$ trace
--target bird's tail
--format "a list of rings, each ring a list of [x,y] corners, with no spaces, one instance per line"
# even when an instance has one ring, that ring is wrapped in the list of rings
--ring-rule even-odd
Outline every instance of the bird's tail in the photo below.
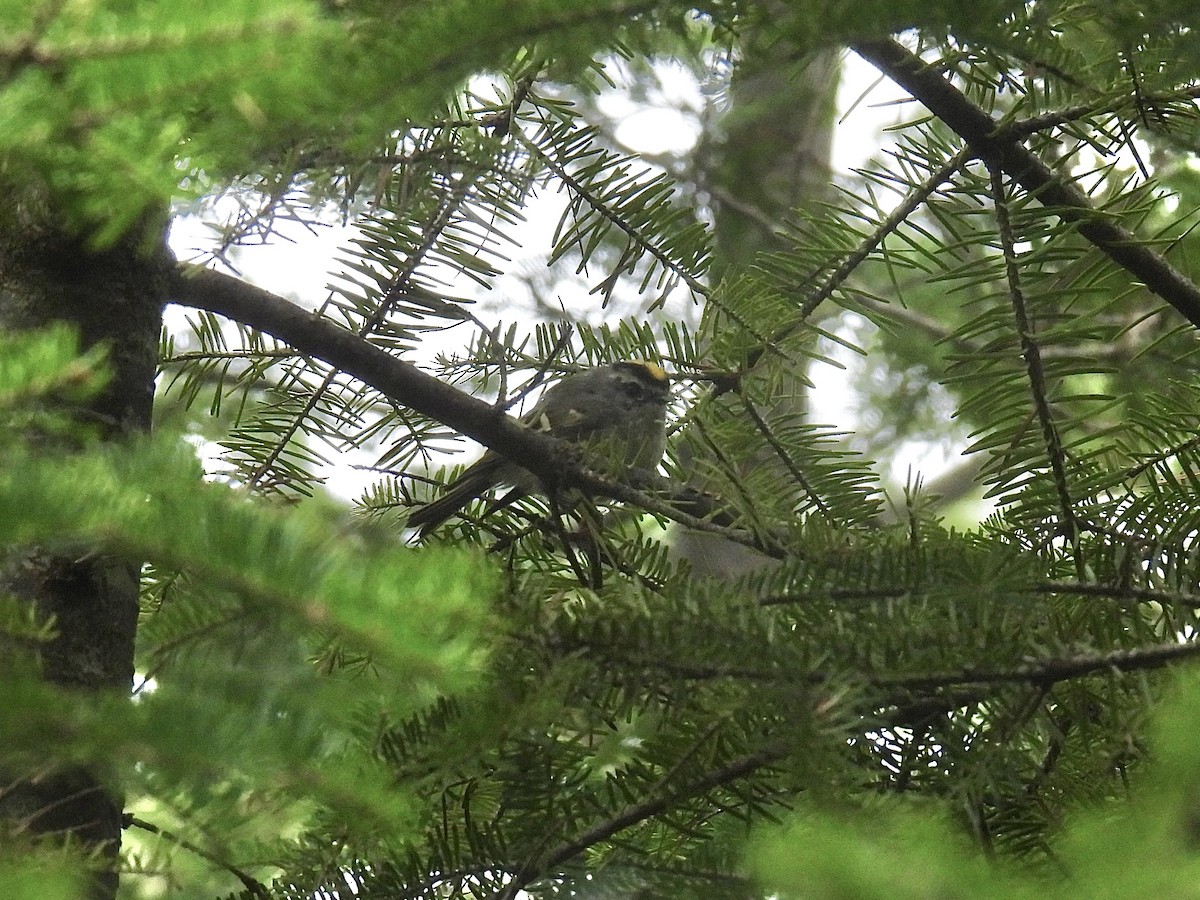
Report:
[[[418,528],[420,537],[424,537],[435,528],[493,485],[489,474],[467,472],[455,482],[438,498],[416,509],[408,518],[407,526]]]

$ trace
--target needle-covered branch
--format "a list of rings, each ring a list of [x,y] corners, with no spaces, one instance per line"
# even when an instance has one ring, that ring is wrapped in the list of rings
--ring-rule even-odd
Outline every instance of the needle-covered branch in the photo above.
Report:
[[[980,669],[965,668],[956,671],[934,672],[911,675],[886,676],[871,679],[872,684],[885,688],[922,689],[956,686],[1009,683],[1051,684],[1108,671],[1125,672],[1152,670],[1200,655],[1200,642],[1171,642],[1100,653],[1089,653],[1033,660],[1021,665],[1006,668]]]
[[[418,367],[399,359],[355,333],[264,289],[209,269],[183,264],[177,269],[172,284],[172,300],[183,305],[214,312],[285,341],[303,354],[316,357],[376,388],[391,399],[440,422],[510,458],[518,459],[533,473],[552,482],[567,482],[605,494],[612,485],[577,465],[567,464],[560,441],[527,428],[501,410],[469,395],[421,371]]]
[[[664,813],[686,801],[741,780],[766,767],[778,762],[786,756],[786,752],[778,748],[768,748],[741,757],[716,770],[710,772],[678,791],[653,797],[643,802],[630,805],[614,815],[548,851],[541,860],[531,860],[515,874],[512,880],[495,896],[497,900],[512,900],[523,888],[540,876],[567,862],[626,829]]]
[[[1020,142],[1021,134],[1010,132],[921,59],[893,39],[857,43],[852,49],[919,101],[981,155],[995,161],[1003,171],[1063,219],[1076,223],[1080,234],[1172,306],[1192,324],[1200,327],[1200,288],[1139,237],[1096,208],[1082,191],[1064,180]]]
[[[778,548],[765,548],[752,535],[686,512],[678,505],[694,509],[699,498],[690,493],[673,503],[602,475],[582,462],[577,448],[526,427],[499,408],[464,393],[396,357],[362,337],[275,294],[228,275],[194,265],[180,264],[172,280],[172,301],[216,313],[282,339],[302,354],[318,358],[366,383],[393,400],[446,425],[509,458],[521,461],[521,465],[548,483],[574,486],[594,495],[632,504],[691,528],[717,533],[751,547],[778,554]]]

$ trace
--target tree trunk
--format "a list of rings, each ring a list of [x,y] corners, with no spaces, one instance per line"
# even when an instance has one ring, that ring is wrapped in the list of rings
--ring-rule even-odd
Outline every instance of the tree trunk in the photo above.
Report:
[[[793,211],[830,197],[830,160],[841,58],[837,50],[808,51],[788,39],[775,39],[776,29],[748,29],[743,35],[739,64],[730,87],[731,107],[720,124],[720,140],[710,137],[699,150],[708,176],[704,181],[712,198],[717,272],[747,269],[758,254],[781,249],[776,231]],[[776,564],[760,553],[712,534],[677,527],[671,544],[675,553],[690,562],[696,575],[729,580]],[[804,402],[805,391],[780,388],[785,408]],[[765,14],[780,21],[790,13],[787,3],[772,3]],[[702,491],[709,487],[704,480],[696,477],[690,485]],[[757,465],[757,460],[744,460],[744,472]],[[695,469],[684,459],[684,470]]]
[[[39,199],[9,200],[7,213],[0,213],[0,326],[9,331],[66,322],[76,327],[83,349],[101,343],[108,347],[109,382],[86,406],[69,410],[73,419],[102,440],[115,442],[150,429],[158,341],[169,261],[163,227],[141,228],[109,249],[92,250],[84,237],[68,234],[55,225],[61,219]],[[37,548],[9,548],[0,577],[0,588],[33,603],[40,619],[54,621],[57,637],[40,648],[40,672],[44,679],[73,691],[128,693],[132,683],[140,562],[85,551],[62,555]],[[56,766],[48,759],[41,771],[0,771],[0,825],[9,832],[64,841],[88,855],[93,867],[88,897],[115,897],[118,878],[115,863],[121,837],[122,800],[111,774],[76,766]],[[72,447],[47,447],[47,452],[78,452],[85,440]]]

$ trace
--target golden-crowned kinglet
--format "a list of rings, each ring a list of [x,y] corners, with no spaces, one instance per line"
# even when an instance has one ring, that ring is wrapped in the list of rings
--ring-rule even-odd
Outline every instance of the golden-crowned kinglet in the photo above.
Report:
[[[538,403],[522,420],[528,426],[548,433],[557,438],[582,444],[590,455],[609,464],[610,469],[619,475],[629,470],[654,470],[666,448],[666,410],[669,399],[669,378],[660,366],[647,361],[626,361],[584,370],[566,377],[545,391]],[[490,451],[448,486],[443,496],[413,511],[406,524],[419,528],[422,536],[494,486],[505,483],[515,489],[504,501],[542,489],[538,478],[518,464]]]

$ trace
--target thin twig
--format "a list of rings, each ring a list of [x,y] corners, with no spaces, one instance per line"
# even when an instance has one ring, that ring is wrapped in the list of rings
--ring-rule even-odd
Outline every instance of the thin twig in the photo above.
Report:
[[[519,403],[530,393],[543,383],[549,370],[556,363],[557,359],[565,350],[574,334],[574,326],[568,323],[562,326],[559,337],[546,356],[540,363],[532,378],[512,398],[496,405],[506,411]],[[501,386],[501,398],[505,393],[505,388]]]
[[[1039,423],[1060,506],[1061,522],[1065,535],[1078,547],[1079,526],[1077,522],[1067,476],[1065,454],[1050,405],[1047,378],[1024,297],[1002,171],[988,159],[987,164],[991,179],[994,209],[1004,261],[1009,294],[1035,409]],[[1076,559],[1081,566],[1082,562],[1077,552]]]
[[[648,241],[640,231],[611,210],[569,172],[559,160],[550,156],[534,141],[518,131],[514,136],[530,153],[541,159],[555,176],[573,193],[587,203],[588,207],[622,232],[632,243],[651,255],[665,268],[672,272],[698,296],[707,298],[710,290],[676,260],[671,258],[663,249]]]
[[[586,830],[576,837],[553,848],[540,858],[527,861],[513,876],[512,880],[494,895],[495,900],[514,900],[520,891],[538,877],[625,829],[665,812],[683,802],[741,779],[784,758],[787,754],[783,749],[764,749],[741,757],[693,782],[679,791],[650,799],[629,806],[608,819]]]
[[[830,297],[888,236],[899,229],[913,212],[918,208],[976,153],[970,148],[964,148],[910,191],[904,198],[876,227],[834,270],[817,288],[802,292],[798,315],[792,322],[779,329],[767,340],[747,353],[746,370],[753,368],[767,351],[772,349],[800,328],[822,303]],[[732,386],[716,384],[713,395],[719,395]],[[814,281],[819,273],[813,273],[800,287]]]
[[[1126,469],[1122,475],[1122,481],[1132,481],[1157,465],[1161,464],[1183,453],[1200,448],[1200,435],[1184,441],[1150,456],[1141,463]]]
[[[739,393],[743,406],[759,431],[793,478],[802,488],[816,507],[832,525],[836,526],[840,524],[829,507],[816,492],[804,473],[792,458],[790,453],[776,435],[744,390]]]
[[[1043,658],[1016,667],[993,669],[975,669],[967,666],[959,670],[912,675],[876,676],[867,680],[874,686],[887,688],[920,689],[961,685],[1014,683],[1051,684],[1075,678],[1113,671],[1124,672],[1155,669],[1200,655],[1200,642],[1171,642],[1103,653],[1080,654],[1075,656]]]
[[[235,876],[252,896],[269,900],[271,895],[266,885],[251,876],[243,870],[223,860],[214,854],[164,828],[136,817],[127,813],[123,818],[123,828],[135,827],[159,836],[199,856]]]
[[[884,218],[870,235],[833,271],[819,288],[805,296],[800,307],[800,318],[805,319],[840,286],[859,265],[880,246],[888,235],[898,230],[908,217],[975,155],[973,148],[964,148],[912,189],[898,205]]]
[[[407,295],[413,275],[449,224],[454,213],[466,200],[472,188],[472,182],[467,181],[455,188],[425,225],[421,244],[409,256],[404,265],[392,278],[383,293],[377,308],[358,330],[358,335],[364,338],[382,326],[396,303]],[[334,366],[310,393],[302,408],[292,419],[267,455],[247,478],[249,484],[258,485],[272,467],[303,423],[322,400],[326,392],[341,373]]]

